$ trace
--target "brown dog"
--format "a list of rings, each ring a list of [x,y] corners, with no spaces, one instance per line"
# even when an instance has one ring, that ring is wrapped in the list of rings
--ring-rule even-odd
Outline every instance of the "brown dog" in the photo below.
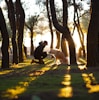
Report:
[[[57,49],[51,49],[49,53],[49,54],[53,55],[54,59],[55,57],[55,62],[56,64],[59,59],[60,63],[61,64],[68,64],[68,61],[65,56],[64,53]]]

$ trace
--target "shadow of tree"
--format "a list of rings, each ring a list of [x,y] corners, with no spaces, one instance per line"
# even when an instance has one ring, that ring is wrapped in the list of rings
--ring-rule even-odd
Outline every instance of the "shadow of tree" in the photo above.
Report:
[[[87,88],[85,84],[86,84],[83,78],[86,74],[89,74],[90,70],[83,70],[81,71],[78,66],[72,66],[62,65],[56,66],[58,65],[52,65],[52,62],[54,61],[46,59],[45,62],[45,64],[40,65],[35,63],[33,64],[27,63],[29,64],[20,64],[19,67],[9,69],[9,72],[8,72],[4,74],[0,74],[0,78],[4,83],[1,84],[1,86],[7,85],[9,81],[10,85],[0,92],[2,94],[1,96],[2,98],[6,98],[18,100],[39,100],[67,100],[65,99],[74,100],[81,100],[86,99],[92,100],[92,98],[96,98],[98,95],[99,91],[94,92],[92,93],[88,93],[89,88]],[[0,73],[4,71],[3,69]],[[20,67],[20,66],[24,66],[25,67]],[[5,83],[5,79],[6,81],[7,83]],[[93,86],[97,85],[99,84],[96,84]],[[95,75],[94,78],[95,80]],[[7,71],[6,69],[5,71]],[[14,81],[15,79],[15,83]],[[89,75],[88,76],[89,78]],[[99,82],[99,79],[98,80]]]

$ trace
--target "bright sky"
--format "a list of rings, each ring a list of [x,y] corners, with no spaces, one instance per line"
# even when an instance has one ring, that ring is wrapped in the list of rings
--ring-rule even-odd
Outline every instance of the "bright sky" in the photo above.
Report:
[[[21,0],[21,2],[25,2],[25,4],[23,6],[25,10],[26,16],[27,18],[30,14],[30,17],[32,14],[33,16],[35,12],[39,12],[40,8],[39,10],[39,6],[38,8],[36,4],[35,6],[35,0]],[[84,6],[84,9],[88,9],[89,8],[87,4],[86,5],[87,0],[83,0],[82,2]],[[72,9],[70,10],[69,11],[69,18],[73,19],[73,12],[71,11],[74,9]],[[2,8],[5,4],[5,1],[4,0],[0,0],[0,5]],[[62,5],[62,0],[57,0],[54,1],[56,2],[57,1],[58,3],[58,4]],[[77,40],[77,35],[76,38],[77,42],[76,40],[77,43],[79,40]],[[48,39],[48,36],[45,36],[47,37],[43,37],[46,38]],[[43,39],[41,36],[39,40],[42,38]],[[16,0],[12,0],[14,1]],[[80,0],[78,0],[78,1],[79,1]],[[1,3],[1,1],[2,1],[2,2]],[[27,9],[27,10],[26,11],[26,9]],[[38,37],[39,39],[39,36]]]
[[[37,5],[35,5],[35,0],[21,0],[21,2],[25,2],[23,6],[25,10],[26,16],[27,18],[29,15],[33,15],[35,12],[39,11],[39,7],[38,9]],[[5,5],[5,1],[4,0],[0,0],[0,5],[2,9]],[[12,1],[15,2],[15,0]]]
[[[25,2],[23,6],[25,10],[26,16],[27,17],[30,15],[35,15],[33,14],[40,11],[40,10],[38,6],[36,4],[35,6],[35,1],[37,0],[21,0],[21,2]],[[83,0],[82,3],[84,5],[84,9],[88,9],[88,6],[86,2],[89,0]],[[5,4],[5,0],[0,0],[0,5],[2,8]],[[54,1],[58,3],[58,5],[62,6],[62,0],[56,0]],[[70,16],[72,14],[72,10],[74,9],[69,10],[70,14],[69,12]],[[15,0],[12,1],[15,2]],[[76,0],[78,1],[80,0],[78,0]],[[80,1],[80,2],[81,2],[82,1]],[[69,18],[70,18],[70,17],[69,16]]]

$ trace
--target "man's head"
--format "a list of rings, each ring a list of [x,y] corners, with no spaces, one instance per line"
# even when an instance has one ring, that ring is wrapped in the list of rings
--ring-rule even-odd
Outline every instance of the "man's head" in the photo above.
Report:
[[[48,42],[46,41],[43,42],[44,45],[48,45]]]

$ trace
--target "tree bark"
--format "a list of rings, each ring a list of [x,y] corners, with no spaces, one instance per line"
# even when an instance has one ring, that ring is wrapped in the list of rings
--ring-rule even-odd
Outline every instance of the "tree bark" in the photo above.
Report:
[[[86,56],[84,44],[84,34],[81,28],[79,18],[78,10],[75,0],[73,0],[74,10],[74,30],[72,31],[74,31],[76,26],[78,33],[81,44],[81,48],[83,52],[81,53],[84,55],[82,55],[84,59]],[[77,20],[76,21],[76,19],[77,19]]]
[[[91,17],[88,30],[87,41],[87,67],[95,67],[99,66],[99,1],[95,0],[91,0],[91,4],[92,10]]]
[[[56,29],[56,35],[57,41],[56,48],[59,49],[60,49],[60,34]]]
[[[56,29],[63,34],[68,42],[69,48],[70,62],[70,64],[78,64],[76,62],[76,58],[75,47],[74,42],[70,34],[69,28],[67,27],[61,26],[58,22],[56,17],[56,13],[54,4],[54,0],[50,0],[50,6],[51,10],[52,18],[53,23]]]
[[[61,40],[61,47],[63,54],[64,52],[65,57],[69,56],[68,55],[68,49],[67,48],[66,39],[64,35],[62,35]]]
[[[34,48],[33,41],[34,43],[33,38],[33,28],[29,30],[31,30],[31,50],[30,54],[33,55],[34,53]]]
[[[16,14],[17,22],[18,36],[18,51],[19,55],[18,53],[19,61],[19,62],[23,62],[23,39],[24,29],[25,17],[25,13],[23,8],[22,7],[20,0],[16,0]]]
[[[5,0],[6,3],[8,8],[8,16],[11,28],[12,32],[12,41],[13,55],[13,63],[17,64],[18,62],[17,48],[16,37],[16,30],[15,17],[15,12],[14,5],[12,1],[12,0],[7,1],[9,0]]]
[[[68,26],[67,26],[67,22],[68,22],[68,10],[67,9],[68,9],[68,4],[67,4],[67,0],[62,0],[63,3],[63,26],[67,28]],[[66,39],[63,33],[61,38],[61,48],[66,58],[68,56],[68,52],[67,52],[67,44],[66,44]],[[66,33],[65,33],[66,34]]]
[[[2,38],[2,45],[1,49],[2,53],[2,63],[1,68],[6,69],[4,68],[9,68],[9,54],[8,50],[9,46],[9,38],[7,30],[5,21],[2,11],[1,7],[0,10],[0,27]]]
[[[49,8],[48,4],[48,0],[46,0],[46,2],[47,14],[49,22],[49,26],[51,35],[51,48],[53,48],[53,33],[52,26],[52,22],[50,16]]]

